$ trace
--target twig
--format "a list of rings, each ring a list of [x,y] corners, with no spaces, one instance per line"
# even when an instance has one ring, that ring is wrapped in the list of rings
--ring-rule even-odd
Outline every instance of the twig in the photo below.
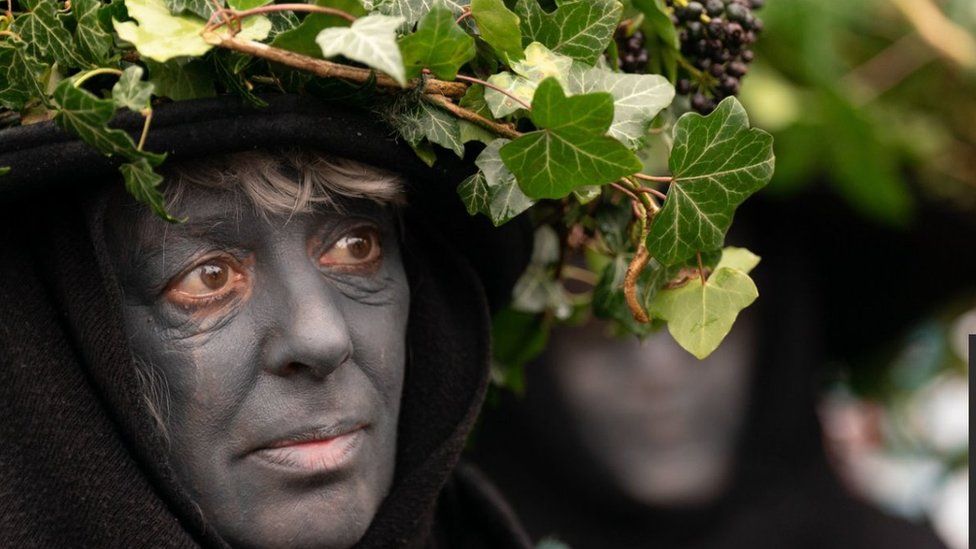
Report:
[[[662,200],[666,200],[667,195],[661,192],[656,189],[641,186],[638,190],[638,192],[643,193],[648,193],[654,195]]]
[[[112,68],[98,68],[81,74],[81,76],[76,78],[73,83],[74,87],[80,88],[84,82],[93,77],[104,74],[112,74],[120,77],[123,73],[121,70]]]
[[[153,110],[150,108],[143,110],[142,114],[144,115],[144,125],[137,146],[137,150],[143,150],[144,145],[148,135],[149,130],[153,115]]]
[[[204,40],[213,45],[240,52],[302,70],[320,77],[331,78],[339,78],[358,83],[365,83],[375,74],[376,86],[401,89],[401,85],[387,75],[367,69],[332,62],[303,55],[251,40],[222,36],[216,33],[205,31],[202,35]],[[442,95],[458,99],[463,96],[468,86],[462,83],[430,79],[425,79],[423,93]],[[422,84],[418,78],[407,83],[407,87],[412,88]]]
[[[669,176],[653,176],[640,173],[634,173],[633,177],[644,180],[653,182],[664,183],[670,183],[674,181],[673,177]]]
[[[423,98],[443,109],[448,111],[459,118],[479,125],[499,135],[510,139],[514,139],[523,135],[508,125],[492,121],[484,117],[473,111],[466,109],[455,104],[446,96],[432,93],[426,93]]]
[[[456,19],[455,24],[459,25],[466,19],[472,16],[472,12],[469,6],[465,6],[463,10],[461,15]]]
[[[640,236],[636,253],[629,265],[626,272],[624,282],[624,292],[626,301],[635,320],[641,323],[646,323],[650,321],[649,316],[637,296],[637,280],[651,258],[646,245],[646,240],[649,233],[649,226],[646,209],[639,218],[640,226]],[[643,211],[643,205],[638,208]]]
[[[531,105],[527,103],[523,100],[510,92],[499,87],[484,80],[459,74],[455,77],[458,80],[479,84],[505,95],[520,104],[527,110],[531,110]]]
[[[615,189],[625,194],[634,202],[640,203],[639,197],[628,189],[621,185],[613,182],[609,184]]]

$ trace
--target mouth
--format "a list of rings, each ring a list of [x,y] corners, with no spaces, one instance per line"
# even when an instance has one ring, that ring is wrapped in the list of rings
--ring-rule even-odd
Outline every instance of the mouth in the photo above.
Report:
[[[348,467],[353,461],[366,436],[369,424],[341,424],[325,427],[315,428],[289,435],[271,442],[255,450],[252,455],[267,463],[277,467],[305,473],[326,473],[335,472]]]

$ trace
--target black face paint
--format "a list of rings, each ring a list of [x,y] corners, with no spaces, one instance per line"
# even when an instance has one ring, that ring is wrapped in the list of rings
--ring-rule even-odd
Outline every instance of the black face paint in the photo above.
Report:
[[[135,356],[164,379],[167,393],[162,409],[170,443],[169,460],[180,481],[218,533],[234,546],[346,548],[361,538],[393,482],[397,426],[405,364],[409,290],[398,247],[393,216],[377,205],[359,200],[336,210],[264,218],[231,192],[190,188],[177,213],[191,222],[172,226],[154,217],[148,209],[110,208],[106,215],[106,235],[125,297],[125,328]]]

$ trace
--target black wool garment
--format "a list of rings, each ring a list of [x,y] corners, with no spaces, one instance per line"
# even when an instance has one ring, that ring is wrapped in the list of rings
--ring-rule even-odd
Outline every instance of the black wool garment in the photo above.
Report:
[[[78,156],[72,141],[50,128],[34,128],[8,140],[9,133],[0,134],[0,160],[21,159],[14,166],[32,174],[8,181],[0,200],[4,213],[0,226],[0,547],[227,547],[178,484],[162,456],[164,442],[144,402],[133,358],[123,333],[120,291],[107,273],[104,244],[99,242],[98,219],[86,219],[81,206],[101,184],[120,184],[100,157]],[[458,465],[462,448],[481,407],[487,383],[489,352],[489,301],[500,303],[529,258],[532,232],[519,221],[504,231],[488,231],[481,220],[467,219],[452,188],[460,179],[445,171],[427,171],[398,164],[404,148],[388,140],[388,131],[369,126],[368,117],[287,98],[257,115],[257,131],[279,146],[314,146],[331,152],[330,142],[349,141],[345,132],[322,130],[322,116],[337,117],[361,132],[354,145],[335,153],[403,172],[411,179],[410,206],[405,209],[402,249],[411,292],[407,365],[400,416],[395,477],[391,490],[357,548],[525,548],[530,543],[506,504],[477,471]],[[235,142],[221,131],[210,135],[213,146],[202,146],[205,123],[223,116],[244,129],[248,112],[233,103],[208,103],[206,113],[186,118],[197,126],[181,141],[177,112],[163,113],[157,146],[175,156],[188,157],[253,148],[247,137]],[[44,158],[45,142],[54,158]]]

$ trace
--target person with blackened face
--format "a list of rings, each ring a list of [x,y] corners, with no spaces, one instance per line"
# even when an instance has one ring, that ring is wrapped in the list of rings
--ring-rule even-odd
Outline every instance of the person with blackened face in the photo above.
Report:
[[[396,169],[399,146],[371,133],[355,161],[283,134],[272,149],[220,144],[217,150],[180,144],[179,122],[172,125],[172,156],[164,166],[166,208],[180,223],[165,222],[118,184],[93,185],[76,200],[5,223],[0,345],[0,399],[5,417],[0,454],[0,540],[18,545],[277,547],[340,549],[355,547],[528,547],[528,541],[504,503],[475,470],[456,464],[483,397],[487,375],[488,310],[485,293],[505,296],[527,255],[528,230],[515,227],[495,248],[515,241],[517,259],[494,282],[477,274],[480,258],[466,258],[414,201],[411,181],[426,177],[458,182],[458,177]],[[488,241],[499,236],[476,226],[466,237]]]

